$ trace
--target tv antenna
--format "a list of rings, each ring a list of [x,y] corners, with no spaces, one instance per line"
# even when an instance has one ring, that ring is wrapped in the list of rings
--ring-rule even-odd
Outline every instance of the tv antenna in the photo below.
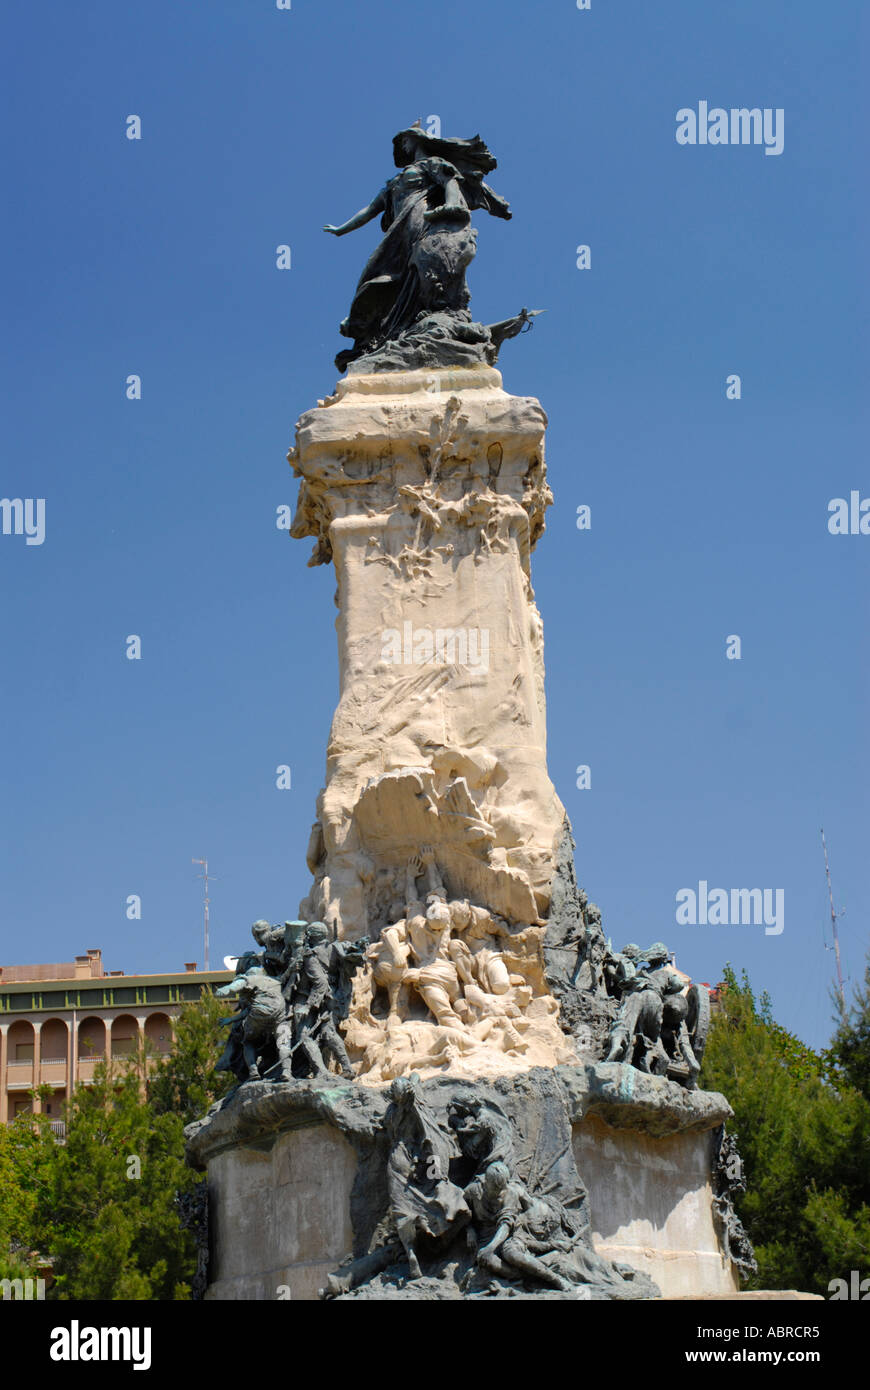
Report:
[[[845,1014],[846,1008],[845,990],[841,964],[840,948],[837,924],[837,918],[844,914],[835,912],[830,871],[824,829],[822,828],[821,833],[829,898],[832,929],[833,947],[835,953],[837,980],[837,992],[839,997],[841,1013]]]
[[[191,863],[203,865],[203,874],[197,876],[204,880],[204,969],[207,973],[209,969],[209,911],[210,901],[208,888],[210,879],[217,877],[208,873],[208,860],[204,858],[192,858]]]

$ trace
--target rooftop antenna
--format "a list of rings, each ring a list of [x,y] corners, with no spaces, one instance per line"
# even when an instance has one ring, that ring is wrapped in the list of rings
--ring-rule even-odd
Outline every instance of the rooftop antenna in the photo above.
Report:
[[[835,953],[837,980],[837,992],[839,997],[841,1013],[845,1014],[846,1004],[844,982],[842,973],[839,941],[837,925],[837,918],[844,914],[835,912],[832,887],[824,829],[822,828],[821,833],[829,898],[833,941],[833,948]]]
[[[192,858],[191,863],[203,865],[204,873],[198,877],[204,880],[205,893],[204,898],[204,970],[209,972],[209,908],[210,902],[208,890],[209,880],[208,863],[207,859]]]

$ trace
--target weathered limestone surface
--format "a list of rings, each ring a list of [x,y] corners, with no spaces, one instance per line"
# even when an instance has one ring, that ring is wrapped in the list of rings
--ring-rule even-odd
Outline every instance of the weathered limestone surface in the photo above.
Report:
[[[334,561],[337,579],[340,696],[327,749],[327,779],[308,856],[316,882],[299,915],[324,920],[343,938],[375,933],[404,911],[403,876],[408,859],[423,845],[433,845],[449,896],[478,902],[513,923],[531,923],[546,915],[564,812],[546,771],[542,628],[530,582],[529,558],[551,499],[544,466],[545,413],[536,400],[508,395],[495,368],[481,367],[348,376],[329,399],[301,417],[290,462],[302,481],[292,535],[316,540],[312,564]]]
[[[274,1300],[280,1297],[307,1300],[315,1300],[329,1273],[351,1249],[352,1235],[349,1198],[356,1170],[357,1156],[348,1141],[332,1126],[321,1124],[279,1134],[269,1146],[255,1147],[238,1144],[213,1155],[208,1168],[213,1233],[209,1287],[205,1297],[210,1300]]]
[[[732,1263],[723,1256],[712,1216],[712,1132],[682,1132],[658,1137],[628,1129],[612,1129],[593,1114],[574,1128],[574,1154],[589,1191],[595,1249],[614,1260],[624,1262],[652,1277],[665,1297],[690,1296],[701,1289],[707,1294],[732,1292],[738,1287]]]

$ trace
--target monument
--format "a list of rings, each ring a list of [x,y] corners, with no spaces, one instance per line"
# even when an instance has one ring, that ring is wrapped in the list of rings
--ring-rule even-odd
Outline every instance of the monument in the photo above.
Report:
[[[223,994],[236,1003],[221,1064],[237,1078],[231,1094],[188,1131],[188,1159],[208,1174],[211,1241],[206,1298],[479,1298],[636,1299],[733,1291],[753,1257],[731,1202],[743,1177],[724,1125],[731,1112],[725,1098],[696,1088],[709,1018],[709,994],[672,969],[667,945],[611,947],[598,911],[575,882],[572,829],[547,771],[542,623],[532,588],[531,557],[551,503],[544,458],[546,418],[538,400],[505,393],[496,363],[503,343],[533,325],[532,311],[487,326],[471,319],[466,273],[476,251],[473,211],[509,219],[509,205],[483,180],[497,165],[482,139],[434,138],[415,125],[394,137],[395,173],[366,208],[328,232],[341,237],[380,216],[383,238],[368,260],[340,332],[353,342],[335,360],[343,375],[334,392],[300,417],[289,461],[301,484],[292,536],[314,541],[310,565],[335,565],[340,689],[307,856],[312,882],[297,919],[276,926],[260,921]]]

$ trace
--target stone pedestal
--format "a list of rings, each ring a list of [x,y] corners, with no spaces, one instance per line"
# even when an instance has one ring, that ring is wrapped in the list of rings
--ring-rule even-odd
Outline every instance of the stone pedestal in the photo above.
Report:
[[[208,1162],[211,1228],[213,1232],[207,1300],[273,1300],[290,1296],[293,1300],[315,1300],[330,1274],[352,1251],[351,1195],[358,1159],[349,1141],[330,1124],[316,1123],[278,1133],[262,1146],[237,1143],[219,1151]]]
[[[590,1192],[594,1248],[612,1260],[626,1263],[652,1277],[665,1298],[730,1293],[738,1288],[735,1270],[723,1253],[713,1217],[712,1183],[714,1132],[680,1132],[656,1137],[630,1129],[612,1129],[593,1114],[574,1128],[574,1148],[577,1164]]]
[[[316,539],[312,564],[335,562],[340,695],[327,750],[327,779],[309,852],[315,887],[299,913],[326,921],[343,938],[375,933],[403,911],[404,866],[421,845],[432,844],[449,895],[483,903],[512,922],[532,922],[546,915],[564,812],[547,773],[542,625],[530,584],[530,556],[551,500],[544,467],[545,415],[538,401],[505,393],[497,369],[482,367],[347,376],[331,397],[301,417],[290,462],[302,481],[292,535]]]
[[[384,1095],[369,1090],[362,1102],[352,1100],[354,1087],[277,1086],[256,1082],[214,1118],[201,1124],[189,1147],[193,1161],[208,1171],[213,1231],[208,1299],[314,1299],[343,1260],[360,1253],[373,1217],[359,1165],[360,1154],[368,1151],[366,1109],[375,1117],[386,1103]],[[688,1094],[675,1083],[647,1077],[641,1086],[626,1086],[626,1067],[600,1064],[556,1069],[571,1126],[575,1160],[587,1190],[593,1243],[597,1253],[649,1275],[664,1297],[728,1295],[738,1288],[732,1265],[723,1255],[712,1215],[712,1148],[716,1129],[731,1112],[722,1096],[706,1093]]]

